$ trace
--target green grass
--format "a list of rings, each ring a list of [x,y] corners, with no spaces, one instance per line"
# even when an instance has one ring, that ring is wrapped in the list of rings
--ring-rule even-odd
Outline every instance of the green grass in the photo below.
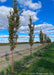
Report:
[[[28,56],[27,56],[23,58],[19,61],[14,62],[14,72],[15,74],[13,75],[26,75],[27,72],[27,75],[29,75],[29,73],[50,73],[54,73],[54,43],[49,46],[44,47],[38,50],[32,54],[32,59],[29,54]],[[0,72],[1,74],[2,75],[7,75],[5,74],[10,75],[11,73],[11,64],[9,67]],[[43,52],[45,53],[41,54],[41,56],[37,56],[35,55],[40,55],[40,53]],[[23,69],[22,66],[24,66],[25,63],[26,65]],[[33,63],[28,61],[33,60]],[[35,59],[35,60],[34,61],[34,59]],[[28,62],[29,62],[29,63],[28,64]],[[38,75],[39,75],[40,74],[38,74]],[[45,74],[43,74],[43,75],[44,75]],[[50,75],[51,74],[49,74],[49,75]]]
[[[50,75],[50,73],[53,73],[51,75],[54,75],[54,43],[52,44],[51,44],[44,54],[41,58],[40,60],[35,60],[35,64],[31,65],[27,71],[23,73],[19,74],[22,75],[24,75],[22,74],[26,75],[26,73],[30,74],[28,73],[43,73],[43,74],[44,75],[44,73],[49,73],[47,74]],[[38,74],[38,75],[39,75],[40,74]]]

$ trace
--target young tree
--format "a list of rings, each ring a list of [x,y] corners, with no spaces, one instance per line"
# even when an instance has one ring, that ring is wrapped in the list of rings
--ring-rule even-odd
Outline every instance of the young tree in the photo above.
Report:
[[[43,33],[41,28],[39,36],[40,42],[41,43],[43,43]]]
[[[51,43],[51,40],[48,36],[46,40],[47,43]]]
[[[44,32],[43,37],[43,42],[46,43],[47,37],[47,36]]]
[[[44,37],[43,38],[45,43],[51,43],[51,39],[45,34],[43,34]]]
[[[35,38],[34,33],[34,26],[35,26],[32,22],[32,20],[31,15],[29,19],[30,23],[29,25],[28,23],[29,27],[29,38],[30,50],[30,56],[32,53],[32,47],[34,40],[34,36]]]
[[[19,9],[21,8],[18,8],[18,4],[17,0],[12,0],[13,4],[13,11],[10,11],[10,16],[8,16],[9,25],[8,29],[9,33],[9,39],[10,45],[10,49],[12,52],[12,74],[13,72],[13,51],[16,46],[17,39],[18,37],[17,33],[19,28],[20,22],[20,15],[22,12],[21,10],[21,13]]]

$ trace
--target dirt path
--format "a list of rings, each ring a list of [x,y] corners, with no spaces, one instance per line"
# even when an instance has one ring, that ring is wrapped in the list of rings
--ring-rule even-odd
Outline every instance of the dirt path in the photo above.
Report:
[[[14,50],[15,51],[21,51],[19,50],[23,51],[21,50],[26,50],[30,48],[30,45],[28,44],[20,44],[19,46],[18,44]],[[7,53],[11,53],[10,48],[9,46],[0,46],[0,56],[1,56]],[[35,44],[34,43],[33,48],[39,46],[43,45],[41,44]]]
[[[30,51],[28,50],[21,50],[19,51],[14,53],[14,61],[15,61],[19,60],[25,56],[30,54]],[[0,72],[2,70],[6,67],[11,64],[11,55],[9,55],[9,59],[10,57],[9,61],[6,61],[5,57],[0,57]],[[34,47],[32,50],[32,52],[35,52],[36,51],[46,45],[42,45],[40,46]]]

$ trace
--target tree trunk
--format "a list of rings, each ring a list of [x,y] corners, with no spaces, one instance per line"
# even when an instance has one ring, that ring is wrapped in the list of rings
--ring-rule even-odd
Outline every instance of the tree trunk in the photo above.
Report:
[[[12,75],[13,75],[13,49],[12,51]]]
[[[30,48],[30,55],[32,55],[32,45]]]

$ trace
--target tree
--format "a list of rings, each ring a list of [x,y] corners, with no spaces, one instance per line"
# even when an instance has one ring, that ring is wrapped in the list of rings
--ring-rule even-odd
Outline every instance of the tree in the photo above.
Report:
[[[47,43],[51,43],[51,40],[48,36],[46,40]]]
[[[20,11],[20,6],[18,9],[18,4],[17,0],[12,0],[13,4],[13,11],[10,11],[10,16],[8,16],[9,25],[8,29],[9,33],[9,39],[10,45],[10,49],[12,52],[12,74],[13,72],[13,51],[16,46],[16,43],[18,38],[18,34],[17,33],[20,26],[19,27],[20,23],[20,14],[24,11]]]
[[[47,37],[47,36],[44,32],[43,34],[43,42],[46,43]]]
[[[35,38],[34,33],[34,23],[33,25],[31,15],[29,19],[30,23],[29,25],[28,23],[29,27],[29,38],[30,50],[30,56],[32,53],[32,47],[34,40],[34,36]]]
[[[41,28],[39,36],[40,42],[41,43],[43,43],[43,33]]]
[[[43,40],[44,38],[43,42],[46,43],[51,43],[51,39],[45,34],[43,34]]]

